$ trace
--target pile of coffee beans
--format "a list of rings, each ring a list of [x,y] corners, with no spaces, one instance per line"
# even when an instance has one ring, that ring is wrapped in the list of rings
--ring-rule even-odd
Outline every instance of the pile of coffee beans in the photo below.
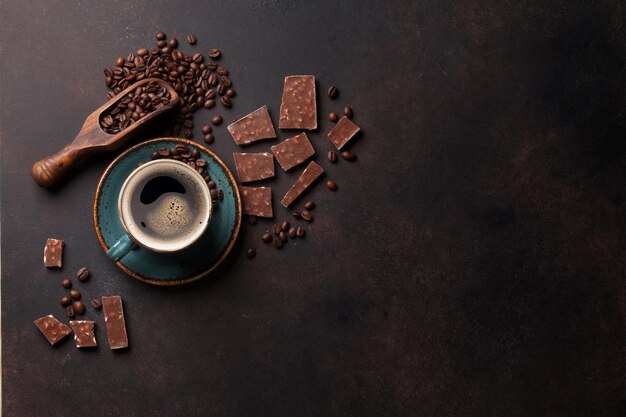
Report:
[[[150,113],[163,107],[170,103],[171,99],[171,95],[162,84],[156,81],[151,81],[144,86],[140,86],[128,93],[122,98],[110,109],[102,114],[100,118],[100,126],[106,133],[113,134],[119,133]]]
[[[207,55],[210,60],[206,62],[203,54],[198,52],[192,55],[186,55],[178,50],[178,41],[173,37],[168,43],[166,33],[160,32],[156,35],[156,47],[150,50],[143,48],[139,49],[136,54],[130,54],[125,58],[120,56],[116,61],[115,69],[109,68],[104,69],[106,86],[111,90],[108,94],[109,99],[114,97],[131,84],[142,79],[153,77],[169,82],[180,96],[178,112],[174,115],[174,124],[171,130],[164,133],[178,135],[184,127],[183,135],[188,138],[192,138],[193,114],[201,108],[212,109],[218,100],[224,108],[232,108],[232,100],[236,93],[232,86],[233,82],[229,77],[229,69],[218,64],[215,60],[220,58],[222,52],[217,49],[211,49]],[[197,41],[196,36],[189,34],[186,41],[191,45],[195,45]]]
[[[61,298],[60,301],[61,306],[65,308],[67,316],[71,318],[77,314],[81,315],[85,313],[86,309],[85,304],[81,300],[82,296],[81,292],[73,288],[69,293]],[[90,275],[89,271],[85,266],[79,269],[76,275],[77,279],[82,282],[86,281]],[[61,284],[64,289],[70,289],[72,286],[72,281],[66,278],[61,281]]]

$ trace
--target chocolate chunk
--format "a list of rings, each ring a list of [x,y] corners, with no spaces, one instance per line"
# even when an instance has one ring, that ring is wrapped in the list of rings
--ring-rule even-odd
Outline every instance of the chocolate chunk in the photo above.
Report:
[[[273,218],[272,199],[271,188],[267,187],[250,187],[240,186],[239,189],[241,193],[243,209],[243,214],[253,215],[259,217]]]
[[[50,238],[48,238],[44,250],[44,267],[62,267],[62,259],[64,242],[61,240]]]
[[[236,169],[240,182],[243,183],[255,181],[264,179],[274,177],[275,173],[274,168],[274,158],[272,154],[268,152],[264,153],[233,153]]]
[[[111,350],[129,347],[122,302],[121,296],[102,296],[102,302],[103,312],[105,320],[109,345]]]
[[[286,193],[281,202],[284,207],[288,207],[308,188],[312,185],[315,180],[321,176],[324,171],[322,167],[312,161],[311,161],[307,167],[296,181],[289,191]]]
[[[79,320],[81,321],[70,321],[70,325],[74,333],[74,339],[77,348],[96,347],[97,345],[94,329],[95,323],[94,321]]]
[[[40,318],[34,321],[34,322],[37,327],[46,338],[52,346],[61,340],[66,336],[71,333],[70,328],[64,324],[60,322],[52,315],[48,315]]]
[[[304,129],[313,130],[317,128],[316,96],[315,87],[315,77],[312,75],[298,75],[294,76],[287,76],[284,80],[284,86],[280,110],[279,128],[284,129]]]
[[[346,117],[344,115],[328,134],[327,136],[339,151],[350,139],[352,139],[360,129],[356,124]]]
[[[276,134],[266,106],[263,106],[234,122],[228,126],[228,130],[237,145],[245,145],[264,139],[276,138]]]
[[[300,134],[288,139],[277,145],[272,146],[271,149],[283,170],[287,171],[302,163],[315,154],[315,151],[308,138],[304,132]]]

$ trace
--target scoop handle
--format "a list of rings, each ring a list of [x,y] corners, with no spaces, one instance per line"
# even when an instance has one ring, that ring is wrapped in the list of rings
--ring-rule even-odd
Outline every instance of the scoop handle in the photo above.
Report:
[[[34,163],[31,170],[32,177],[39,185],[45,188],[49,188],[61,180],[71,169],[75,164],[89,154],[92,150],[84,148],[77,148],[70,143],[54,154],[44,158]]]

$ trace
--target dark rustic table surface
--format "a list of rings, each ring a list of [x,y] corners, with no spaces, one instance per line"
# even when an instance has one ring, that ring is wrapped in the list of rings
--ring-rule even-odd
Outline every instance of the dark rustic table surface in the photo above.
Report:
[[[626,189],[624,5],[618,1],[583,2],[399,1],[310,2],[282,0],[203,2],[94,1],[4,1],[0,13],[0,124],[2,159],[2,413],[4,417],[78,416],[623,416],[626,397]],[[200,140],[200,127],[219,111],[229,122],[266,103],[276,124],[284,75],[316,74],[321,128],[310,135],[321,163],[340,187],[334,194],[320,184],[308,195],[318,203],[306,239],[278,251],[261,243],[260,234],[273,223],[246,224],[226,266],[211,278],[182,288],[154,288],[126,276],[105,257],[92,227],[92,202],[99,177],[118,151],[92,159],[64,187],[52,192],[37,187],[29,173],[32,162],[55,151],[74,137],[86,116],[105,101],[103,70],[119,56],[153,44],[157,30],[178,38],[185,53],[220,47],[238,92],[233,109],[196,112],[195,140]],[[87,299],[115,293],[124,298],[131,349],[115,353],[108,349],[102,316],[90,309],[84,317],[97,320],[99,348],[80,352],[70,339],[52,349],[32,323],[49,312],[68,322],[57,300],[64,294],[59,282],[84,265],[93,271],[91,280],[79,286]],[[331,125],[324,115],[349,103],[364,134],[351,146],[359,161],[329,164],[322,155],[332,148],[325,135]],[[43,245],[48,236],[66,240],[64,269],[47,272],[42,265]],[[237,148],[222,124],[211,147],[234,169],[231,154]],[[277,203],[297,175],[280,172],[273,186],[277,220],[290,217]],[[333,83],[341,90],[336,102],[322,93]],[[194,48],[182,42],[189,32],[199,39]],[[250,261],[243,254],[248,247],[257,247],[258,256]],[[269,150],[268,142],[249,149]]]

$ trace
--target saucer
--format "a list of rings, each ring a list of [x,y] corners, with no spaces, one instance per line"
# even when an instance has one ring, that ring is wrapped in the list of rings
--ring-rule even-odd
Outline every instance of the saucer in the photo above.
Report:
[[[167,286],[188,283],[206,276],[224,260],[234,245],[240,229],[242,214],[241,198],[234,177],[222,160],[205,147],[186,139],[169,137],[150,140],[132,147],[116,158],[107,168],[99,182],[94,199],[93,217],[95,230],[99,241],[105,252],[122,237],[126,234],[118,215],[118,201],[120,190],[126,178],[141,163],[150,161],[150,155],[161,148],[169,149],[178,144],[184,144],[198,150],[207,163],[206,167],[212,179],[223,192],[223,200],[218,202],[208,228],[198,241],[182,251],[171,253],[157,253],[138,247],[127,254],[116,265],[132,277],[150,284]]]

